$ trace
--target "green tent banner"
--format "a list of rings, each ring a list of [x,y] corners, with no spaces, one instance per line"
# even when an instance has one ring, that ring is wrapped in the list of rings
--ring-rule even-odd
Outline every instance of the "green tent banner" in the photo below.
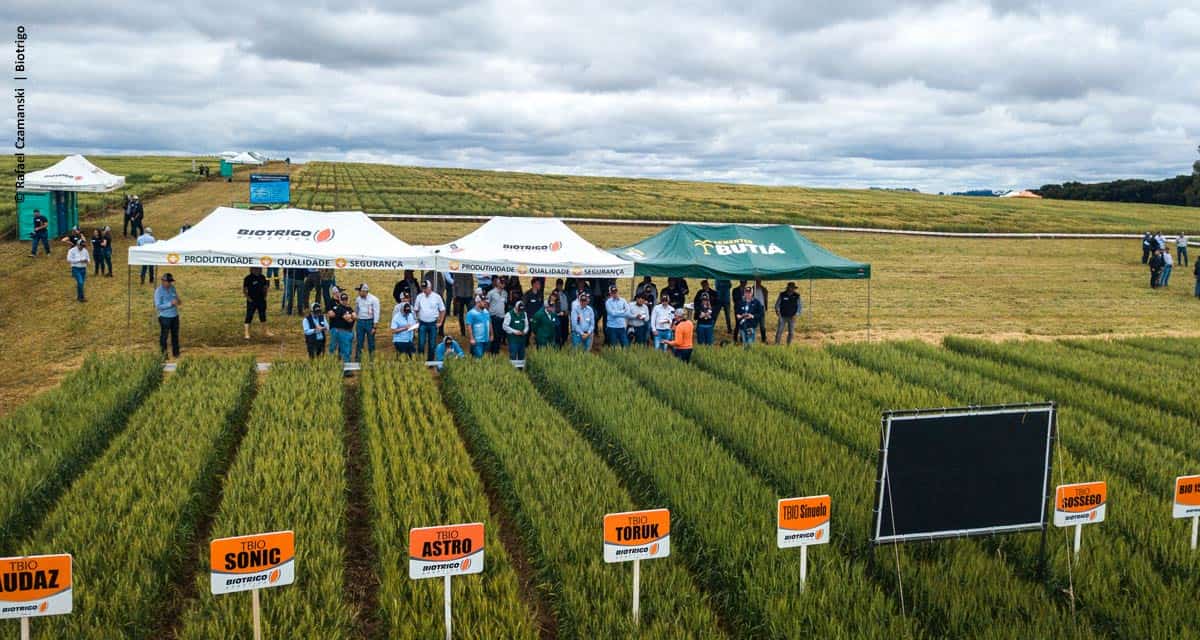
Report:
[[[800,280],[807,279],[870,279],[872,265],[846,259],[819,246],[786,225],[753,226],[736,224],[710,225],[674,224],[661,232],[634,245],[611,250],[617,256],[634,261],[636,275],[695,278],[724,279]]]

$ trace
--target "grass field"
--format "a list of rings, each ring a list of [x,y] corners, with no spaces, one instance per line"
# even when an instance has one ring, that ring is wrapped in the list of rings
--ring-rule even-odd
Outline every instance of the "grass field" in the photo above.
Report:
[[[939,196],[898,192],[743,185],[716,183],[550,175],[344,163],[310,162],[294,178],[293,201],[296,206],[327,210],[361,209],[370,213],[551,216],[633,220],[733,221],[945,231],[998,232],[1140,232],[1157,229],[1169,234],[1200,231],[1200,210],[1193,208],[1116,203]]]
[[[1193,472],[1194,381],[1161,374],[1185,368],[1200,350],[1200,339],[999,343],[956,337],[939,346],[917,341],[786,349],[698,348],[690,365],[649,349],[531,352],[525,373],[498,359],[452,362],[439,381],[418,365],[370,362],[361,377],[344,382],[333,359],[283,364],[255,377],[248,357],[188,357],[155,389],[153,358],[135,363],[122,354],[94,359],[64,382],[63,390],[118,382],[114,367],[132,367],[136,393],[111,424],[82,422],[38,453],[51,465],[90,439],[94,461],[75,470],[76,477],[32,503],[27,524],[0,541],[0,553],[70,552],[76,557],[75,613],[33,621],[34,638],[180,637],[243,637],[250,633],[247,595],[213,596],[208,593],[207,541],[214,537],[292,528],[297,532],[297,583],[262,594],[268,635],[304,638],[423,638],[441,633],[439,581],[411,581],[401,565],[408,526],[478,521],[487,522],[486,572],[454,580],[456,638],[584,638],[636,634],[659,638],[793,638],[797,628],[837,638],[1191,638],[1200,557],[1188,549],[1188,522],[1170,518],[1169,492],[1177,475]],[[1052,400],[1060,405],[1051,485],[1105,479],[1111,492],[1107,520],[1086,530],[1083,552],[1075,558],[1069,529],[1050,529],[1042,574],[1042,536],[1036,532],[885,547],[871,546],[880,412],[890,409]],[[643,564],[641,629],[629,623],[629,566],[601,561],[600,523],[604,513],[656,506],[672,510],[671,557]],[[775,500],[825,492],[833,499],[830,543],[811,550],[807,586],[799,588],[798,552],[775,549]],[[0,432],[0,450],[17,451],[39,427],[30,417]],[[56,388],[30,402],[37,410],[63,413],[76,401]],[[1139,383],[1159,378],[1154,395]]]
[[[137,194],[143,200],[175,191],[199,179],[198,175],[192,172],[192,157],[164,156],[90,156],[89,160],[109,173],[126,177],[126,187],[112,192],[100,194],[79,194],[80,215],[96,214],[123,201],[124,194]],[[16,210],[14,200],[15,189],[12,179],[0,184],[0,237],[11,234],[15,228]],[[46,168],[61,160],[63,156],[38,156],[26,156],[26,171],[30,172]],[[7,176],[12,176],[15,166],[15,161],[12,155],[0,156],[0,171]],[[207,164],[215,174],[219,162],[213,158],[196,158],[197,163]]]

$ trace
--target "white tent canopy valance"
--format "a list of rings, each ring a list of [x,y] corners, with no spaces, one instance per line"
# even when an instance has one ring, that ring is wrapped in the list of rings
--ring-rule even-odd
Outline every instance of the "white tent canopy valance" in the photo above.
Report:
[[[231,164],[237,164],[260,165],[264,164],[263,160],[247,152],[242,152],[232,157],[223,159],[225,162]]]
[[[620,278],[633,277],[634,264],[589,243],[556,218],[495,217],[466,236],[445,245],[430,247],[436,253],[437,270],[452,273],[515,275],[519,276]]]
[[[28,173],[25,176],[23,191],[61,191],[98,193],[116,190],[125,185],[125,177],[113,175],[96,166],[81,155],[71,155],[48,168]]]
[[[410,245],[393,236],[362,212],[321,212],[290,208],[267,211],[258,211],[220,207],[188,230],[170,239],[129,249],[129,265],[261,267],[401,270],[433,268],[434,258],[427,248]]]

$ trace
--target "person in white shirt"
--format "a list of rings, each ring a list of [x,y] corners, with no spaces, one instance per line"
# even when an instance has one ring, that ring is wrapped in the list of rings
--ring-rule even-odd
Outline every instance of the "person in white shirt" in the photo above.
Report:
[[[436,346],[438,334],[446,315],[446,307],[440,295],[433,291],[433,283],[427,280],[423,283],[422,292],[416,296],[413,306],[419,324],[418,333],[418,348],[426,353],[427,360],[432,360]]]
[[[1162,252],[1164,263],[1163,271],[1160,280],[1160,287],[1167,287],[1171,273],[1172,273],[1174,261],[1171,253],[1168,248]]]
[[[1188,237],[1182,232],[1180,232],[1176,239],[1178,263],[1179,262],[1181,266],[1188,266],[1189,262],[1188,251]]]
[[[490,353],[497,354],[502,344],[506,343],[506,334],[503,330],[503,323],[506,313],[506,307],[508,296],[504,279],[497,278],[493,282],[493,286],[486,296],[486,300],[491,321],[491,334],[492,339],[489,348]]]
[[[639,295],[634,301],[630,308],[630,313],[628,317],[628,324],[633,332],[633,344],[648,344],[649,332],[649,321],[651,310],[646,301],[645,297]]]
[[[72,275],[76,283],[77,302],[86,302],[84,288],[88,266],[90,262],[90,257],[84,241],[81,236],[68,251],[66,258],[70,266]]]
[[[358,295],[355,299],[355,310],[357,317],[356,330],[356,342],[354,360],[359,362],[365,342],[369,353],[373,355],[375,351],[375,339],[376,325],[380,318],[380,302],[378,298],[369,292],[369,287],[365,282],[356,287]]]
[[[665,343],[673,338],[673,323],[675,315],[675,310],[670,304],[668,294],[661,295],[660,303],[653,308],[650,319],[651,332],[654,343],[654,348],[665,351],[668,347]]]

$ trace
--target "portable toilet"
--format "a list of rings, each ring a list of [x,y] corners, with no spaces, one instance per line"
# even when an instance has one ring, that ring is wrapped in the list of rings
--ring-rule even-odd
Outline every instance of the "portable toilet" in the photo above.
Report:
[[[222,177],[231,178],[233,175],[233,165],[229,163],[226,159],[221,159],[220,164],[219,175]]]
[[[17,195],[18,239],[26,240],[32,237],[34,212],[39,210],[48,220],[48,231],[51,238],[64,237],[70,229],[79,224],[78,203],[77,193],[64,191],[20,191]]]

